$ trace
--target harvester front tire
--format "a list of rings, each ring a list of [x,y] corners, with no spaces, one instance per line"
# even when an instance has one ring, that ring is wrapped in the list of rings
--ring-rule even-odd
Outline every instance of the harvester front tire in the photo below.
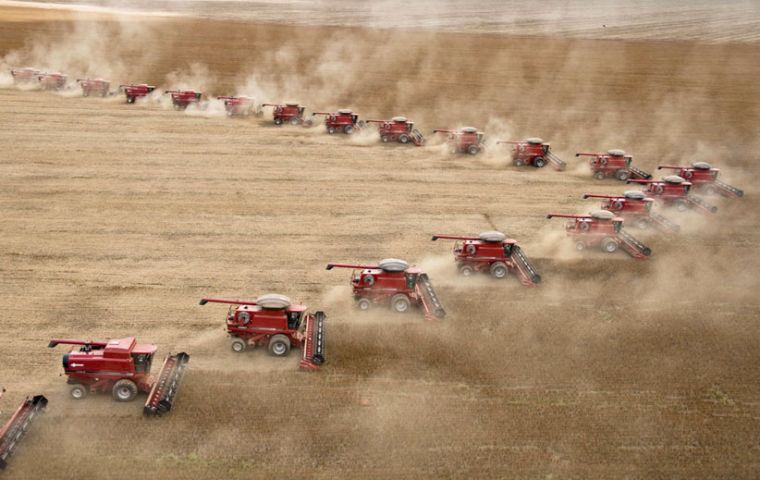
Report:
[[[75,385],[70,389],[70,394],[73,399],[78,400],[84,399],[88,393],[88,389],[82,385]]]
[[[462,276],[466,277],[470,277],[474,274],[475,270],[470,266],[468,265],[464,265],[466,266],[461,267],[459,271]]]
[[[356,305],[359,310],[363,311],[367,311],[371,308],[371,303],[369,299],[363,298],[359,300],[358,300]]]
[[[617,251],[618,249],[618,243],[613,239],[608,237],[604,239],[603,239],[601,243],[601,246],[603,250],[607,253],[613,253]]]
[[[471,155],[477,155],[479,152],[480,154],[480,149],[478,146],[474,145],[470,145],[467,149],[467,152]]]
[[[686,211],[688,208],[688,206],[685,201],[681,200],[679,200],[675,202],[675,206],[677,211],[682,212]]]
[[[617,171],[615,175],[617,179],[621,181],[625,181],[629,179],[630,175],[628,171],[622,169]]]
[[[546,162],[544,158],[540,157],[536,157],[533,162],[534,167],[539,168],[543,168],[546,164]]]
[[[400,313],[404,313],[408,311],[410,307],[410,300],[406,295],[402,294],[395,294],[391,299],[391,306],[394,311]]]
[[[294,126],[297,126],[300,122],[299,118],[297,117],[292,117],[290,120],[290,124]]]
[[[353,126],[349,125],[347,125],[343,128],[343,132],[348,135],[352,134],[354,130]]]
[[[234,338],[231,342],[231,350],[236,353],[241,353],[245,351],[247,347],[247,345],[246,341],[240,338]]]
[[[291,346],[289,338],[285,335],[281,334],[278,334],[271,337],[270,339],[268,348],[270,355],[277,357],[283,357],[288,355],[290,351]]]
[[[490,267],[490,272],[493,277],[497,279],[503,279],[508,275],[508,271],[507,267],[504,263],[500,262],[494,262]]]
[[[134,400],[138,393],[138,389],[136,384],[132,380],[126,379],[121,379],[115,383],[112,389],[112,395],[115,400],[121,402],[128,402]]]

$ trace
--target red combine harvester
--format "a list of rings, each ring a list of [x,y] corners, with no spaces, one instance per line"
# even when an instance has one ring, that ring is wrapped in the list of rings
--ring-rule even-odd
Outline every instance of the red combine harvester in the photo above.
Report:
[[[591,156],[590,164],[594,178],[601,180],[605,178],[614,177],[621,181],[625,181],[630,178],[637,179],[650,179],[652,176],[648,173],[636,167],[632,166],[632,155],[627,154],[622,150],[614,149],[604,153],[596,153],[582,152],[576,153],[576,157],[583,156]]]
[[[544,142],[541,138],[534,137],[521,141],[498,141],[497,144],[509,144],[514,145],[512,155],[512,161],[515,166],[531,165],[537,168],[542,168],[549,162],[556,170],[563,171],[566,167],[566,163],[551,152],[550,143]]]
[[[378,130],[382,143],[397,142],[404,144],[412,143],[417,146],[422,146],[426,143],[422,134],[418,129],[414,128],[414,122],[409,121],[405,116],[396,116],[389,120],[374,120],[376,119],[367,120],[367,123],[379,123]]]
[[[426,320],[443,319],[446,313],[439,300],[426,273],[415,267],[410,267],[408,263],[402,260],[394,259],[385,259],[374,265],[327,264],[326,269],[341,268],[359,269],[352,274],[351,282],[354,300],[360,310],[366,311],[373,305],[381,304],[389,306],[395,311],[401,313],[407,312],[412,305],[422,308]]]
[[[632,190],[633,191],[627,191],[622,195],[612,195],[584,194],[583,198],[603,199],[601,205],[601,209],[609,211],[622,218],[627,222],[632,224],[641,229],[645,229],[654,226],[664,233],[669,234],[678,232],[680,227],[676,224],[665,217],[652,211],[654,200],[646,196],[644,192]]]
[[[599,210],[586,215],[557,214],[553,213],[546,215],[548,219],[555,217],[574,219],[565,225],[567,235],[575,240],[576,249],[581,251],[587,248],[598,247],[608,253],[615,253],[620,247],[633,258],[644,259],[651,255],[651,250],[622,229],[623,219],[615,216],[611,211]]]
[[[299,125],[306,127],[313,126],[313,122],[312,118],[306,119],[304,115],[306,107],[294,102],[289,103],[281,104],[274,104],[268,103],[262,104],[262,107],[273,107],[273,120],[275,125],[289,124],[294,126]]]
[[[27,83],[36,82],[41,72],[36,69],[28,67],[23,68],[19,68],[9,69],[15,84],[23,83]]]
[[[443,129],[435,129],[432,133],[443,133],[447,134],[447,142],[451,153],[466,153],[472,155],[476,155],[482,151],[485,146],[483,142],[485,134],[474,127],[464,127],[459,130]]]
[[[50,73],[44,72],[37,75],[40,85],[43,90],[60,90],[64,88],[67,80],[67,76],[63,74],[55,72],[56,73]]]
[[[461,236],[436,234],[431,237],[433,241],[441,239],[457,240],[454,247],[453,251],[458,270],[463,276],[470,276],[477,272],[487,272],[496,279],[506,278],[509,273],[514,274],[524,286],[532,287],[541,282],[541,277],[515,240],[509,239],[501,232],[495,231],[481,232],[478,236]]]
[[[312,117],[318,115],[325,116],[325,123],[326,129],[329,134],[333,134],[337,132],[342,132],[346,134],[351,134],[356,130],[365,128],[366,124],[363,120],[359,120],[358,115],[354,113],[351,109],[339,109],[338,111],[333,113],[329,112],[316,112],[312,113]]]
[[[77,81],[80,85],[82,89],[82,93],[85,98],[93,95],[104,97],[109,95],[110,81],[99,78],[94,79],[77,79]]]
[[[227,115],[228,116],[248,116],[252,114],[259,116],[263,113],[256,106],[253,98],[246,96],[217,96],[216,98],[223,101]]]
[[[201,92],[190,90],[168,90],[163,93],[171,96],[172,103],[175,110],[185,110],[190,104],[199,104],[202,96]]]
[[[202,298],[199,304],[218,303],[231,305],[227,314],[226,327],[231,339],[231,350],[238,353],[245,351],[248,346],[266,346],[271,356],[283,357],[288,355],[292,347],[300,347],[302,351],[302,358],[300,362],[300,369],[315,370],[325,362],[325,313],[321,311],[310,313],[306,312],[307,307],[291,303],[287,296],[276,294],[267,294],[259,297],[254,301],[232,299]]]
[[[703,162],[696,162],[689,166],[661,165],[656,169],[669,169],[679,171],[676,175],[681,177],[692,183],[692,188],[708,195],[719,194],[725,197],[734,198],[743,197],[744,191],[718,180],[720,169],[712,167],[709,163]]]
[[[689,194],[692,184],[679,176],[671,175],[659,180],[628,180],[627,183],[633,183],[646,184],[647,186],[645,193],[666,206],[674,207],[679,211],[684,211],[688,209],[693,209],[703,213],[717,213],[717,207],[709,204],[701,199]]]
[[[119,88],[123,90],[126,96],[127,103],[131,104],[135,103],[136,99],[147,96],[155,90],[157,87],[145,84],[135,84],[133,85],[120,85]]]
[[[148,397],[143,410],[146,416],[163,414],[171,410],[190,355],[183,352],[175,355],[167,355],[157,377],[150,375],[151,364],[157,347],[151,344],[137,344],[135,337],[126,338],[95,342],[91,341],[64,339],[52,339],[48,346],[53,348],[60,344],[82,346],[77,350],[73,350],[63,356],[64,371],[68,376],[68,384],[72,385],[70,393],[73,398],[79,400],[91,393],[111,391],[114,400],[124,402],[134,400],[139,392],[147,393]]]
[[[0,429],[0,470],[5,469],[9,458],[27,431],[37,415],[43,413],[47,405],[48,401],[43,395],[38,395],[31,397],[27,397],[17,409],[11,417]],[[3,388],[0,392],[0,399],[3,395],[5,389]]]

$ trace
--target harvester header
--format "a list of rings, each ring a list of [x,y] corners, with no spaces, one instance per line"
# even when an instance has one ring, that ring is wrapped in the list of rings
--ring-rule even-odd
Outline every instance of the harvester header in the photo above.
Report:
[[[42,395],[36,395],[25,399],[10,418],[0,429],[0,470],[5,469],[9,459],[29,429],[31,424],[39,414],[43,413],[48,403],[47,398]],[[5,390],[3,387],[0,391],[0,397],[1,399]]]

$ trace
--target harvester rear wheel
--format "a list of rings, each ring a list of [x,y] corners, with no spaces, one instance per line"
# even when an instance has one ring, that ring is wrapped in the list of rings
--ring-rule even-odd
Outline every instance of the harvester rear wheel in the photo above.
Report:
[[[89,95],[89,91],[86,89],[84,89],[83,92],[83,97],[88,97]]]
[[[586,246],[584,242],[580,241],[578,241],[577,243],[576,241],[575,247],[577,251],[581,251],[585,250]]]
[[[236,353],[241,353],[245,351],[247,346],[247,345],[246,341],[240,338],[233,338],[231,342],[231,350]]]
[[[121,379],[115,383],[112,389],[112,395],[115,401],[126,402],[134,400],[137,395],[138,391],[137,385],[131,380],[127,379]]]
[[[136,97],[132,96],[127,96],[127,102],[128,104],[132,104],[135,103]]]
[[[387,135],[382,135],[381,137],[381,141],[384,143],[388,143],[390,141],[390,137]]]
[[[282,125],[283,121],[282,118],[278,117],[277,117],[275,118],[274,119],[274,124],[280,126],[278,125]]]
[[[363,298],[359,300],[358,300],[356,306],[362,311],[367,311],[371,308],[371,303],[369,299]]]
[[[475,145],[471,145],[467,148],[467,152],[471,155],[477,155],[480,151],[480,147],[479,147]]]
[[[460,267],[459,272],[463,275],[461,276],[469,277],[473,275],[475,271],[472,266],[467,265]]]
[[[704,194],[707,195],[714,195],[718,192],[717,191],[715,187],[711,185],[707,185],[704,189]]]
[[[408,311],[410,307],[410,301],[408,297],[404,294],[394,294],[391,299],[391,306],[393,310],[399,313],[404,313]]]
[[[594,173],[593,177],[598,180],[602,180],[605,178],[605,174],[603,172],[599,171],[595,173]]]
[[[533,166],[537,168],[543,168],[546,164],[546,162],[544,158],[542,157],[536,157],[533,161]]]
[[[334,134],[336,131],[335,127],[329,126],[327,128],[327,133],[330,134]]]
[[[636,227],[643,230],[648,228],[649,226],[649,221],[645,218],[639,218],[635,223]]]
[[[407,144],[409,141],[410,140],[408,135],[404,134],[402,134],[398,137],[398,141],[403,144]]]
[[[71,388],[70,393],[71,397],[77,400],[81,400],[87,396],[88,392],[87,388],[82,385],[75,385]]]
[[[613,253],[617,251],[618,249],[618,243],[613,238],[607,237],[602,240],[601,244],[602,250],[608,253]]]
[[[675,208],[676,206],[677,211],[682,212],[686,211],[688,208],[688,206],[685,201],[681,200],[677,200],[675,203]]]
[[[508,273],[507,267],[504,263],[500,262],[496,262],[490,265],[490,270],[491,274],[494,278],[498,279],[502,279],[506,277]]]
[[[524,165],[524,163],[522,159],[518,158],[513,161],[513,163],[514,165],[520,167]]]
[[[621,181],[627,181],[630,175],[628,171],[622,169],[617,171],[615,175],[617,179]]]
[[[289,338],[285,335],[281,334],[278,334],[271,337],[268,345],[269,352],[272,356],[281,357],[288,356],[291,346]]]

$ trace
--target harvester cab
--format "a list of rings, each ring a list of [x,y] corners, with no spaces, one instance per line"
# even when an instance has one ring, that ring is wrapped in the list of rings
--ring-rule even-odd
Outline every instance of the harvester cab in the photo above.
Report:
[[[466,153],[472,155],[478,155],[484,148],[484,133],[473,127],[464,127],[458,130],[446,129],[435,129],[432,133],[443,133],[447,134],[447,144],[451,153]]]
[[[44,90],[59,90],[63,89],[66,85],[67,80],[67,76],[61,73],[57,72],[45,72],[37,74],[37,77],[39,81],[40,87]]]
[[[94,95],[104,97],[109,95],[110,81],[100,78],[94,79],[76,79],[82,90],[82,96],[87,97]]]
[[[125,93],[127,104],[134,104],[137,98],[146,97],[156,89],[156,87],[151,85],[145,84],[134,84],[132,85],[120,85],[119,88]]]
[[[656,169],[668,169],[677,171],[676,175],[692,183],[694,189],[708,195],[719,194],[725,197],[734,198],[743,197],[744,191],[718,180],[720,169],[712,167],[708,162],[695,162],[689,166],[667,165],[659,165]]]
[[[184,110],[191,104],[199,104],[203,93],[192,90],[168,90],[163,93],[171,96],[172,103],[175,110]]]
[[[316,112],[312,113],[312,116],[325,116],[325,123],[326,129],[329,134],[333,134],[339,132],[350,135],[351,134],[358,129],[366,128],[366,124],[363,120],[359,120],[359,116],[350,109],[344,108],[345,109],[340,109],[335,112]]]
[[[440,239],[456,240],[453,250],[455,262],[460,273],[464,276],[470,276],[477,272],[485,272],[498,279],[505,278],[511,273],[516,276],[524,286],[532,287],[541,282],[540,275],[515,240],[507,238],[504,233],[496,231],[481,232],[478,236],[462,236],[437,234],[432,236],[433,241]]]
[[[539,168],[544,167],[547,163],[551,164],[554,169],[560,171],[565,170],[567,164],[551,151],[550,143],[544,142],[542,138],[532,137],[521,141],[497,141],[496,144],[508,144],[513,145],[512,158],[513,165],[517,166],[530,165]]]
[[[416,306],[422,309],[426,320],[444,319],[446,313],[439,300],[426,273],[402,260],[390,258],[382,260],[376,265],[328,264],[326,269],[341,268],[354,269],[351,279],[353,295],[356,304],[359,309],[364,311],[368,310],[374,305],[382,305],[390,307],[394,312],[403,313],[408,312],[411,306]]]
[[[13,68],[9,70],[13,79],[14,83],[27,83],[31,82],[38,81],[38,78],[41,73],[39,70],[29,67],[22,68]]]
[[[306,127],[309,127],[313,125],[313,121],[311,118],[305,119],[305,107],[296,102],[287,102],[283,104],[264,103],[261,107],[273,107],[273,121],[275,125],[289,124],[294,126],[299,125]]]
[[[628,180],[627,183],[637,183],[647,185],[646,189],[646,193],[653,198],[666,206],[674,207],[679,211],[684,211],[688,209],[692,209],[704,214],[713,213],[717,213],[717,207],[709,204],[699,198],[689,194],[692,186],[692,183],[677,175],[672,175],[664,177],[660,180],[644,180],[638,179],[632,180]]]
[[[27,397],[0,429],[0,470],[5,469],[9,458],[13,453],[22,439],[28,431],[31,424],[39,414],[43,413],[48,403],[47,398],[42,395],[37,395],[32,397]],[[6,388],[0,389],[0,399],[1,399]]]
[[[681,229],[678,225],[665,217],[652,211],[652,207],[654,203],[654,199],[647,197],[644,192],[635,190],[630,190],[621,195],[584,194],[583,199],[602,199],[601,205],[601,209],[609,211],[623,218],[626,222],[631,223],[640,229],[646,229],[653,226],[662,232],[668,234],[676,233]]]
[[[650,179],[652,175],[632,165],[632,156],[619,149],[613,149],[603,153],[582,152],[576,153],[576,157],[583,156],[587,156],[591,157],[589,163],[595,179],[603,179],[613,177],[621,181],[625,181],[630,178],[637,179]]]
[[[599,247],[603,252],[613,253],[621,248],[632,257],[638,259],[644,259],[651,255],[651,250],[622,229],[624,219],[607,210],[592,211],[589,215],[565,214],[552,213],[547,215],[548,219],[555,217],[572,219],[566,223],[565,228],[568,237],[574,239],[576,248],[579,252],[588,248]]]
[[[426,143],[424,137],[420,131],[414,127],[414,122],[410,121],[405,116],[396,116],[389,120],[381,120],[371,119],[366,121],[367,124],[371,123],[375,123],[379,124],[378,131],[382,143],[397,142],[404,144],[412,143],[416,146],[422,146]]]
[[[125,338],[94,342],[90,341],[66,339],[52,339],[48,346],[53,348],[60,344],[79,346],[63,356],[64,373],[69,377],[67,383],[71,386],[70,395],[77,400],[85,398],[89,393],[105,392],[110,391],[115,401],[125,402],[134,400],[139,392],[147,393],[148,397],[143,410],[146,416],[161,415],[171,410],[190,356],[183,352],[173,355],[167,355],[157,377],[150,374],[152,361],[157,347],[151,344],[138,344],[134,336]]]
[[[302,370],[317,370],[325,361],[325,327],[326,315],[321,310],[310,314],[305,306],[292,303],[287,296],[276,294],[261,295],[254,301],[219,298],[202,298],[199,304],[218,303],[230,305],[226,321],[226,329],[231,338],[231,350],[237,353],[244,352],[248,347],[265,346],[273,357],[283,357],[288,355],[292,347],[302,348],[302,358],[299,365]]]

